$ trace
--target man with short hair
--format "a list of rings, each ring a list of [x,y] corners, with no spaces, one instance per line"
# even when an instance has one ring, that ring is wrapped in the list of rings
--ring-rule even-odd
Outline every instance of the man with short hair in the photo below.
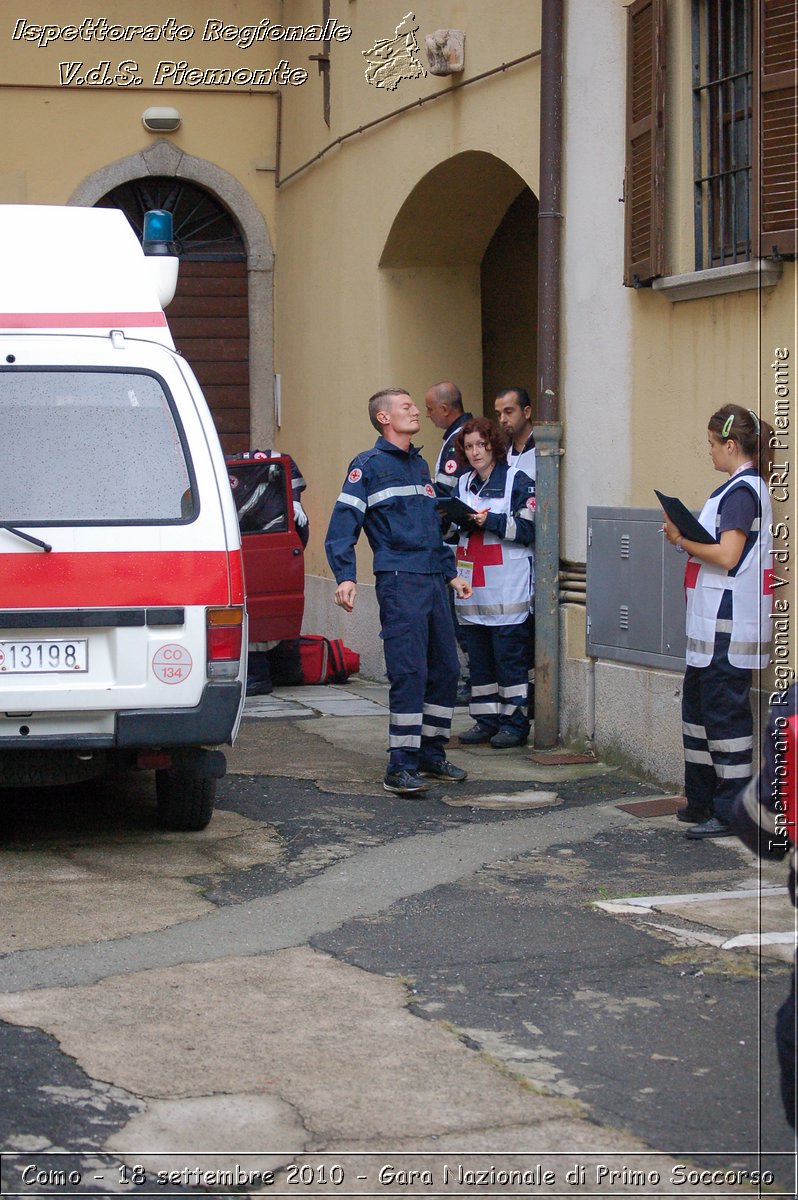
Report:
[[[507,457],[508,464],[521,470],[532,480],[536,478],[535,461],[535,442],[533,434],[532,411],[531,401],[527,389],[514,387],[500,392],[495,401],[495,409],[497,421],[511,442]]]
[[[335,604],[352,613],[356,594],[356,543],[363,528],[372,550],[384,654],[389,683],[389,763],[383,786],[389,792],[415,797],[427,790],[426,776],[446,782],[464,781],[467,772],[446,761],[444,746],[449,739],[459,668],[447,592],[449,586],[463,599],[471,594],[471,586],[457,575],[452,554],[443,544],[435,491],[427,465],[410,439],[420,428],[420,414],[407,390],[392,388],[375,393],[368,402],[369,418],[379,435],[373,448],[354,457],[332,514],[325,543],[328,561],[336,580]]]
[[[471,418],[471,414],[464,411],[461,392],[455,384],[449,381],[444,381],[436,384],[429,388],[425,396],[425,405],[428,418],[437,428],[443,431],[443,443],[436,460],[433,477],[437,494],[443,498],[452,496],[459,476],[465,468],[461,467],[453,450],[455,437],[464,423]]]
[[[532,417],[532,404],[527,390],[520,387],[511,387],[500,392],[495,399],[496,418],[501,428],[510,439],[511,444],[507,454],[507,464],[521,471],[531,479],[534,487],[536,476],[536,456]],[[530,613],[526,623],[527,633],[527,653],[529,684],[528,706],[530,713],[534,711],[535,641],[535,623],[534,606],[535,572],[533,555],[530,565]],[[533,491],[532,506],[534,512],[535,496]]]
[[[452,381],[444,381],[431,386],[425,394],[426,413],[432,424],[443,431],[443,442],[437,457],[433,473],[433,479],[437,495],[444,499],[454,497],[459,477],[468,468],[460,465],[454,450],[454,443],[461,428],[473,415],[469,412],[465,412],[460,389]],[[457,620],[452,594],[451,599],[451,612],[457,643],[467,660],[466,632]],[[467,673],[458,686],[456,698],[456,707],[466,707],[470,700],[470,684]],[[442,524],[446,543],[451,545],[453,559],[459,532],[451,528],[445,519]]]

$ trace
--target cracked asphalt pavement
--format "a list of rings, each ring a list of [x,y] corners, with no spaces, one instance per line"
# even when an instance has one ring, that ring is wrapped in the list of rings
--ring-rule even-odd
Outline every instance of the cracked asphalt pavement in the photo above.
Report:
[[[793,920],[780,867],[762,868],[735,839],[691,844],[664,803],[645,805],[663,789],[597,763],[534,763],[529,750],[451,747],[450,757],[470,771],[465,785],[434,785],[424,800],[412,801],[384,793],[385,688],[356,681],[344,687],[301,689],[251,701],[210,828],[199,834],[163,834],[155,825],[154,786],[146,776],[6,796],[0,819],[0,1136],[3,1195],[486,1194],[748,1194],[758,1171],[773,1189],[795,1193],[794,1142],[780,1110],[772,1019],[787,989]],[[757,940],[764,929],[776,938],[773,945],[726,945]]]

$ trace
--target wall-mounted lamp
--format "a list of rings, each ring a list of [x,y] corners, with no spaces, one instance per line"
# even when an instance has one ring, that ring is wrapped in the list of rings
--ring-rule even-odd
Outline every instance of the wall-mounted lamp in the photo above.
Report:
[[[181,115],[177,109],[169,107],[150,107],[143,112],[142,123],[147,130],[153,132],[174,132],[181,126]]]

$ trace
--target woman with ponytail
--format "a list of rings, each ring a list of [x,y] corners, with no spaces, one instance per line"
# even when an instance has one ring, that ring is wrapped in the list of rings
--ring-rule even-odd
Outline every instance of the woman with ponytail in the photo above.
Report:
[[[730,477],[706,501],[698,520],[715,541],[708,543],[687,540],[665,515],[663,531],[671,544],[688,555],[685,572],[687,647],[682,706],[686,806],[676,816],[692,826],[685,836],[695,839],[729,836],[733,802],[752,776],[753,722],[750,701],[752,670],[768,666],[772,598],[772,513],[767,484],[771,427],[752,411],[730,403],[717,411],[708,422],[709,453],[714,469]]]

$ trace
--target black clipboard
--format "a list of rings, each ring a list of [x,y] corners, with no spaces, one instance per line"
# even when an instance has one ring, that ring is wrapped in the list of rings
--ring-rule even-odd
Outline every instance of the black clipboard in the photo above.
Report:
[[[675,497],[666,496],[654,488],[655,493],[667,516],[678,529],[681,535],[691,541],[703,544],[717,544],[717,540],[703,527],[682,501]]]
[[[440,512],[450,521],[459,525],[467,524],[471,522],[476,515],[476,510],[472,509],[457,497],[439,498],[436,503]]]

